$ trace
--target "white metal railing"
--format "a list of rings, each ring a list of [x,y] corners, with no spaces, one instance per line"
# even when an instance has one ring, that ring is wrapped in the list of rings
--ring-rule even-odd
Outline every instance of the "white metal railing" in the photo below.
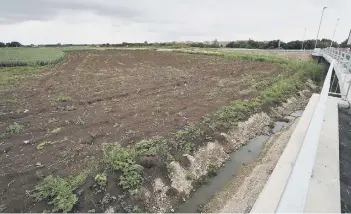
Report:
[[[322,56],[331,63],[331,61],[335,60],[334,71],[332,78],[332,83],[329,92],[330,95],[339,95],[345,100],[351,102],[351,95],[350,91],[351,81],[351,53],[349,49],[326,48],[327,49],[318,49],[313,53],[316,55]],[[337,76],[337,82],[335,80]]]
[[[351,70],[351,53],[349,49],[343,49],[329,48],[325,48],[327,49],[322,49],[322,53],[325,54],[329,55],[331,57],[336,60],[336,62],[345,67],[348,72],[350,72]]]

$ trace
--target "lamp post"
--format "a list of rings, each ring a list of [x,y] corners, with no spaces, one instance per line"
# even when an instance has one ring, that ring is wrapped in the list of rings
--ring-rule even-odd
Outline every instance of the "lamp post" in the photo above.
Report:
[[[336,25],[334,29],[333,36],[331,42],[330,47],[332,47],[332,45],[334,38],[335,34],[338,24],[338,23],[340,19],[339,17],[336,22]]]
[[[323,7],[322,13],[320,21],[318,30],[317,35],[317,37],[315,43],[315,49],[317,46],[318,38],[321,25],[323,17],[324,11],[327,7]]]

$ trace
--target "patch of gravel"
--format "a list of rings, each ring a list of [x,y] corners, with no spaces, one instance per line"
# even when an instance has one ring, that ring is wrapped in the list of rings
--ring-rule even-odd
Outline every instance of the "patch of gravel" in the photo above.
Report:
[[[169,164],[169,168],[170,172],[169,176],[171,180],[171,187],[175,188],[179,192],[181,193],[182,191],[185,195],[189,195],[189,194],[192,189],[192,181],[189,179],[187,179],[187,175],[188,171],[181,166],[179,162],[173,161]]]
[[[202,176],[206,175],[210,166],[218,167],[221,166],[224,161],[229,158],[229,155],[225,152],[223,147],[217,142],[209,142],[204,146],[200,148],[196,151],[194,156],[189,155],[187,154],[185,155],[190,162],[190,166],[187,168],[182,167],[178,162],[174,161],[169,164],[170,170],[171,187],[175,188],[180,192],[182,192],[188,196],[193,188],[192,184],[192,180],[200,178]]]
[[[170,187],[164,184],[164,183],[161,178],[156,178],[153,185],[153,195],[152,200],[154,201],[153,205],[152,209],[151,207],[152,212],[160,213],[164,213],[168,211],[171,206],[171,202],[169,197],[167,195],[167,191],[168,191]]]
[[[220,167],[225,160],[229,158],[229,155],[225,152],[223,147],[217,142],[209,142],[206,146],[202,147],[195,153],[194,157],[190,156],[192,155],[187,155],[187,156],[191,163],[190,167],[190,171],[196,179],[200,178],[202,176],[206,175],[210,166],[219,167]]]
[[[264,133],[268,131],[266,128],[271,122],[272,121],[270,117],[265,113],[262,112],[254,115],[250,117],[247,121],[238,123],[238,127],[234,130],[230,132],[229,133],[229,134],[222,133],[221,135],[222,135],[226,138],[229,143],[230,141],[230,149],[236,150],[246,143],[249,140],[260,134]]]

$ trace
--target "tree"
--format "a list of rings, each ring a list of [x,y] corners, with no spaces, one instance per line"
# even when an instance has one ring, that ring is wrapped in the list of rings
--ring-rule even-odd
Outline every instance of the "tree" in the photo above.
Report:
[[[285,47],[282,48],[289,49],[301,49],[302,45],[302,41],[296,40],[295,41],[291,41],[285,44]]]
[[[22,46],[21,43],[20,43],[16,41],[12,41],[11,43],[6,43],[6,46],[11,47],[21,47]]]
[[[351,45],[347,45],[348,39],[347,39],[343,41],[340,45],[341,48],[351,47]]]
[[[217,39],[215,39],[212,44],[211,47],[214,48],[219,48],[219,46],[220,48],[219,43]]]
[[[278,48],[279,40],[271,40],[273,41],[268,41],[263,47],[263,49],[274,49]],[[281,45],[283,48],[282,44]]]
[[[2,42],[0,42],[0,47],[6,47],[6,44]]]

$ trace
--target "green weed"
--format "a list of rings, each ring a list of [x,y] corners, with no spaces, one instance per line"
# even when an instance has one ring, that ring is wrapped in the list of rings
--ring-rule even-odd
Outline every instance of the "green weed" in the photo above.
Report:
[[[71,97],[69,96],[62,95],[58,96],[55,100],[57,102],[64,102],[71,101]]]
[[[148,140],[143,140],[137,143],[136,143],[135,147],[136,153],[138,156],[155,156],[161,153],[164,154],[166,151],[167,153],[167,140],[161,137],[158,137],[158,136]]]
[[[255,112],[258,108],[258,103],[253,100],[249,101],[250,100],[236,100],[238,101],[233,101],[230,106],[226,106],[222,107],[214,113],[213,119],[215,124],[214,127],[221,130],[224,129],[229,129],[233,127],[237,124],[238,121],[241,121],[247,119],[250,115],[251,113]]]
[[[6,133],[9,134],[14,134],[19,133],[23,130],[24,126],[19,124],[15,122],[14,124],[9,125],[6,129]]]
[[[123,148],[118,145],[111,145],[104,148],[104,159],[106,164],[114,170],[118,170],[122,172],[122,174],[119,179],[119,185],[124,189],[129,191],[137,189],[141,186],[143,180],[141,175],[142,171],[142,167],[136,163],[136,153],[134,149],[130,148]]]
[[[94,181],[101,187],[106,187],[107,185],[107,177],[106,173],[99,173],[94,177]]]
[[[16,99],[1,99],[0,101],[0,105],[3,105],[14,104],[18,102]]]
[[[75,204],[76,204],[78,200],[77,196],[72,192],[75,190],[86,181],[86,174],[82,173],[77,176],[68,178],[55,177],[51,175],[44,178],[43,182],[37,185],[33,191],[33,197],[38,201],[48,200],[48,204],[53,204],[53,212],[63,211],[64,212],[70,212]]]
[[[184,154],[190,154],[195,148],[195,141],[200,138],[203,134],[203,133],[200,128],[197,127],[193,125],[189,125],[185,127],[184,128],[184,129],[179,131],[175,133],[175,140],[176,146],[178,151],[180,151]]]

